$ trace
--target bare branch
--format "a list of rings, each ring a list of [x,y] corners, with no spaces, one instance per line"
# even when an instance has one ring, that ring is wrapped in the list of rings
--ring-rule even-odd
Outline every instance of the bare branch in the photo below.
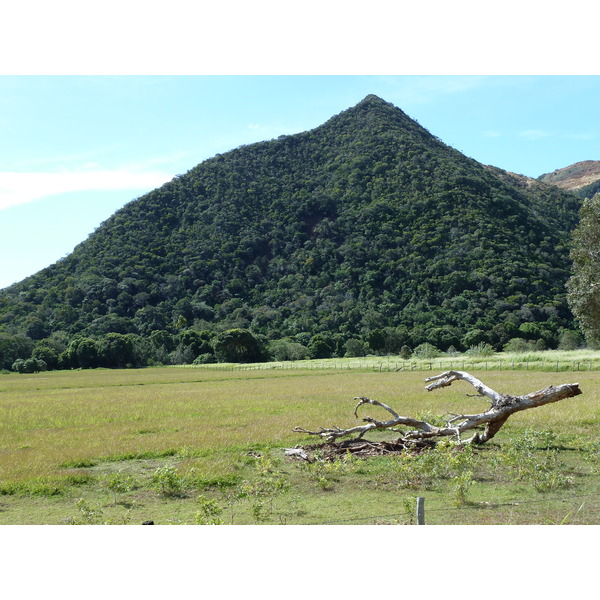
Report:
[[[471,384],[478,392],[478,396],[485,396],[491,400],[491,407],[481,413],[472,415],[451,415],[445,427],[437,427],[425,421],[401,416],[386,404],[366,397],[355,397],[359,401],[355,408],[354,414],[358,419],[358,408],[365,404],[378,406],[389,412],[393,418],[386,421],[379,420],[366,416],[362,419],[366,424],[344,429],[338,427],[322,428],[318,431],[310,431],[296,426],[293,431],[319,436],[328,441],[355,434],[360,438],[370,431],[377,429],[391,429],[399,425],[411,427],[415,430],[403,434],[401,440],[405,443],[447,436],[456,436],[460,442],[462,433],[476,428],[485,427],[484,431],[475,433],[466,443],[484,443],[493,437],[507,420],[511,414],[558,401],[581,394],[578,383],[564,384],[553,386],[522,396],[502,395],[468,373],[459,371],[448,371],[438,375],[427,378],[425,382],[432,382],[424,388],[430,391],[449,386],[455,381],[463,380]]]
[[[426,382],[433,381],[435,382],[425,387],[428,391],[432,391],[441,387],[445,387],[449,386],[455,381],[460,379],[468,382],[475,388],[480,396],[486,396],[492,400],[492,405],[502,400],[503,396],[483,383],[477,378],[465,372],[459,371],[448,371],[439,375],[428,378],[425,380]]]

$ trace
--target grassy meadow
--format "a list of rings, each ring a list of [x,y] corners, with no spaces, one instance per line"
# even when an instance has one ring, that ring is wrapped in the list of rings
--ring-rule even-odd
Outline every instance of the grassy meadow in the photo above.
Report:
[[[465,395],[473,390],[462,382],[435,392],[424,391],[427,370],[451,365],[421,363],[409,369],[383,368],[383,362],[335,361],[251,369],[162,367],[134,370],[92,370],[0,375],[0,524],[138,524],[151,519],[157,524],[412,524],[417,496],[426,497],[426,522],[432,524],[600,524],[600,432],[599,374],[593,368],[599,354],[545,353],[547,361],[527,361],[527,369],[517,367],[493,370],[492,361],[464,365],[500,393],[524,394],[553,384],[579,382],[583,395],[512,416],[494,440],[480,448],[457,451],[443,445],[427,455],[362,459],[350,457],[331,463],[308,464],[287,459],[282,449],[319,441],[291,431],[295,425],[315,430],[322,426],[353,426],[354,397],[364,395],[384,402],[405,416],[437,416],[484,411],[485,401]],[[579,371],[560,369],[560,362],[579,363]],[[374,433],[370,439],[393,439],[393,432]],[[559,362],[555,371],[543,365]],[[366,412],[378,417],[374,406]]]

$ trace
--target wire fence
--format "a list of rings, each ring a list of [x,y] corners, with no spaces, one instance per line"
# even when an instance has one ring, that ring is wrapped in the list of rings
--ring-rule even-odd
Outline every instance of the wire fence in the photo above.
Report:
[[[508,507],[518,508],[524,506],[554,502],[565,502],[579,501],[591,498],[600,499],[600,494],[588,494],[586,495],[573,495],[539,499],[540,500],[514,500],[505,502],[478,504],[466,504],[460,507],[434,508],[427,508],[425,514],[435,513],[436,515],[442,513],[449,513],[466,512],[470,510],[482,508],[489,509]],[[417,522],[416,511],[413,520],[413,515],[409,515],[406,510],[400,512],[377,515],[373,515],[343,519],[337,519],[325,521],[313,521],[304,523],[308,525],[333,525],[356,524],[384,524],[383,521],[387,520],[393,522],[388,524],[412,521]],[[570,515],[570,513],[565,516],[565,523]],[[594,524],[600,523],[598,518]],[[577,512],[583,508],[582,504]],[[425,525],[427,520],[425,517]]]
[[[318,371],[327,370],[341,371],[358,370],[369,370],[377,372],[409,372],[457,370],[468,371],[522,371],[567,372],[596,371],[600,369],[600,364],[592,360],[564,361],[475,361],[461,360],[451,361],[446,360],[414,361],[373,361],[360,363],[356,362],[329,362],[309,361],[248,364],[238,364],[174,365],[175,368],[196,369],[215,371],[265,371],[288,370],[314,370]]]

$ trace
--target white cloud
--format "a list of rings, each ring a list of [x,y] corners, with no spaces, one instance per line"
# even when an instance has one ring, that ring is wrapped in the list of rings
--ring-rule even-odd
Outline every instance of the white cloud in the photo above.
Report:
[[[536,140],[551,136],[551,134],[545,131],[536,129],[531,129],[533,130],[528,130],[522,131],[518,133],[519,137],[522,137],[529,140]]]
[[[0,210],[13,206],[31,202],[50,196],[70,192],[89,191],[143,189],[150,191],[172,179],[174,175],[156,171],[138,171],[122,169],[93,169],[88,164],[88,169],[79,171],[43,172],[0,172]]]

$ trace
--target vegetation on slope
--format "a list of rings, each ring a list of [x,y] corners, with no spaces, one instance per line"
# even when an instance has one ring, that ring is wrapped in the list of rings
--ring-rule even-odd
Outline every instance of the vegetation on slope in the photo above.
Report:
[[[110,355],[112,345],[134,344],[138,357],[174,363],[215,356],[215,336],[232,329],[249,331],[262,345],[280,339],[290,353],[343,354],[350,340],[372,352],[399,352],[403,345],[413,348],[427,341],[442,350],[486,342],[498,348],[515,337],[542,341],[546,347],[556,347],[560,333],[573,327],[563,288],[569,275],[568,233],[576,224],[580,198],[549,185],[525,185],[509,174],[482,165],[446,145],[398,109],[374,96],[310,131],[244,147],[216,156],[118,211],[68,257],[0,293],[0,344],[33,348],[38,345],[52,346],[60,356],[75,341],[70,357],[77,356],[82,337],[91,341],[79,354]],[[63,365],[83,366],[80,360],[68,362],[63,355]],[[22,351],[10,356],[26,359]]]

